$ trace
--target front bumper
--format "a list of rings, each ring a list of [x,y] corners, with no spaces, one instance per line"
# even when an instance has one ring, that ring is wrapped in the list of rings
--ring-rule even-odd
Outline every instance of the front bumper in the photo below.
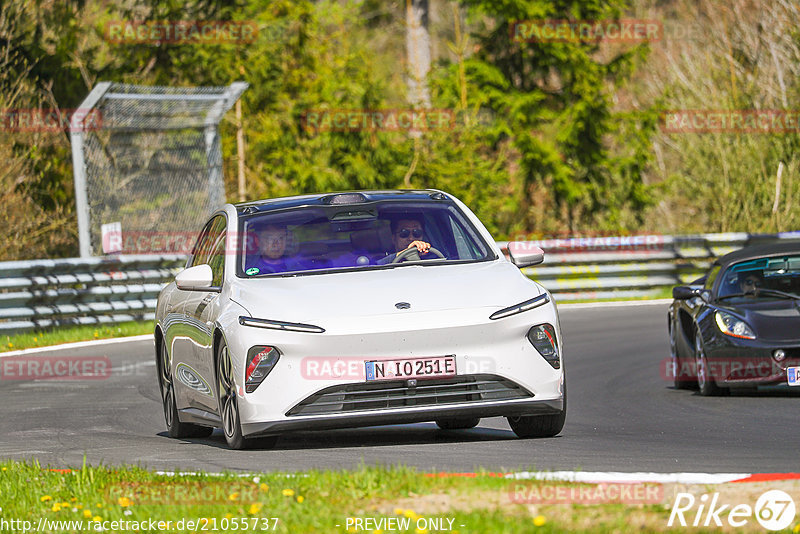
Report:
[[[290,419],[274,421],[242,424],[243,435],[251,437],[281,433],[287,431],[310,430],[322,430],[396,424],[402,424],[432,421],[440,418],[457,417],[484,417],[532,415],[556,415],[564,410],[563,398],[552,400],[537,400],[531,399],[477,403],[465,405],[446,405],[415,407],[406,407],[399,410],[381,410],[336,414],[321,416],[295,416]]]

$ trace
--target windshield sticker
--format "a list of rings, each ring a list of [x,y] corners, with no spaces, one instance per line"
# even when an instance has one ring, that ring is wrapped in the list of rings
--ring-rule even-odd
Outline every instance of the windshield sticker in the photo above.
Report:
[[[259,268],[253,267],[250,268],[246,270],[246,274],[250,276],[256,275],[260,272]]]

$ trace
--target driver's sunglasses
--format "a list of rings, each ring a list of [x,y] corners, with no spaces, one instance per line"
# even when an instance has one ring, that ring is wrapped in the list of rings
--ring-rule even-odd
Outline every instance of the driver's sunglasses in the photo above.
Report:
[[[397,231],[396,235],[401,238],[407,238],[413,233],[414,238],[420,239],[423,235],[423,231],[420,229],[415,229],[411,230],[411,229],[404,228]]]

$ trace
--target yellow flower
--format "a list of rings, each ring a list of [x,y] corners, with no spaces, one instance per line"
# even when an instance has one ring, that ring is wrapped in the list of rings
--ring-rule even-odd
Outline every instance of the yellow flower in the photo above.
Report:
[[[120,497],[118,500],[118,504],[123,507],[128,507],[132,505],[133,505],[133,501],[127,497]]]
[[[98,503],[95,505],[99,508],[103,508],[104,504],[103,506],[103,503]]]
[[[92,517],[92,513],[90,510],[86,509],[87,510],[83,510],[83,516],[86,518],[90,518]]]
[[[61,505],[58,503],[56,503],[52,506],[51,511],[55,512],[59,512],[61,508]]]
[[[294,495],[294,490],[290,489],[284,489],[283,491],[282,489],[282,494],[287,497],[290,497]]]
[[[403,515],[404,511],[402,508],[395,508],[394,510],[394,514],[397,515]]]
[[[98,337],[98,335],[99,335],[97,331],[94,332],[94,337]]]
[[[83,507],[83,505],[82,504],[78,504],[76,507],[78,508],[76,509],[82,509]]]
[[[412,510],[408,509],[404,511],[403,515],[408,518],[414,519],[419,516]]]
[[[52,499],[51,496],[47,495],[45,495],[40,498],[41,503],[42,502],[46,502],[51,500]]]
[[[248,510],[248,514],[250,515],[254,515],[258,513],[261,509],[263,505],[260,503],[255,503],[251,504]]]
[[[103,519],[99,516],[94,516],[92,519],[93,522],[101,522],[102,520]]]
[[[373,530],[373,534],[383,534],[383,531],[380,529],[376,530]]]
[[[546,518],[541,515],[537,515],[533,520],[534,525],[538,527],[539,527],[543,526],[546,522]]]
[[[59,503],[62,508],[67,508],[69,507],[69,503],[65,502],[60,502],[62,503]]]
[[[9,342],[8,345],[9,348],[13,348],[13,343]]]
[[[269,490],[269,486],[265,483],[261,483],[259,487],[261,491],[267,492]]]
[[[69,500],[72,502],[77,502],[77,498],[75,497],[74,497]]]
[[[794,527],[793,531],[795,534],[800,533],[800,523]]]
[[[234,492],[228,496],[228,500],[233,501],[235,501],[239,499],[239,494],[238,492]]]
[[[302,503],[304,501],[304,497],[302,496],[298,496],[297,498],[297,502],[300,503]]]
[[[227,519],[231,519],[233,516],[233,514],[231,513],[226,513],[224,517]]]
[[[428,530],[426,529],[420,529],[418,528],[415,530],[416,534],[427,534]]]
[[[37,337],[34,337],[33,340],[35,342],[37,342]]]
[[[2,471],[7,471],[7,468],[6,467],[2,467]]]

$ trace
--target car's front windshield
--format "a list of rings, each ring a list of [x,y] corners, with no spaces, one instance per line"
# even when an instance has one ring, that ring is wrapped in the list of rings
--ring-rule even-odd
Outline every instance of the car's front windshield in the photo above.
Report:
[[[783,256],[758,258],[744,261],[731,265],[724,273],[718,292],[718,298],[734,298],[739,295],[745,298],[789,298],[795,295],[800,295],[800,255],[787,255]],[[783,296],[779,293],[789,294]]]
[[[237,276],[252,277],[270,275],[307,274],[330,270],[382,268],[412,264],[435,265],[445,263],[483,261],[494,257],[494,253],[469,221],[453,203],[444,201],[401,201],[393,200],[359,204],[323,206],[317,205],[274,210],[240,216],[241,244],[237,259]],[[421,243],[422,251],[417,250],[417,243]]]

